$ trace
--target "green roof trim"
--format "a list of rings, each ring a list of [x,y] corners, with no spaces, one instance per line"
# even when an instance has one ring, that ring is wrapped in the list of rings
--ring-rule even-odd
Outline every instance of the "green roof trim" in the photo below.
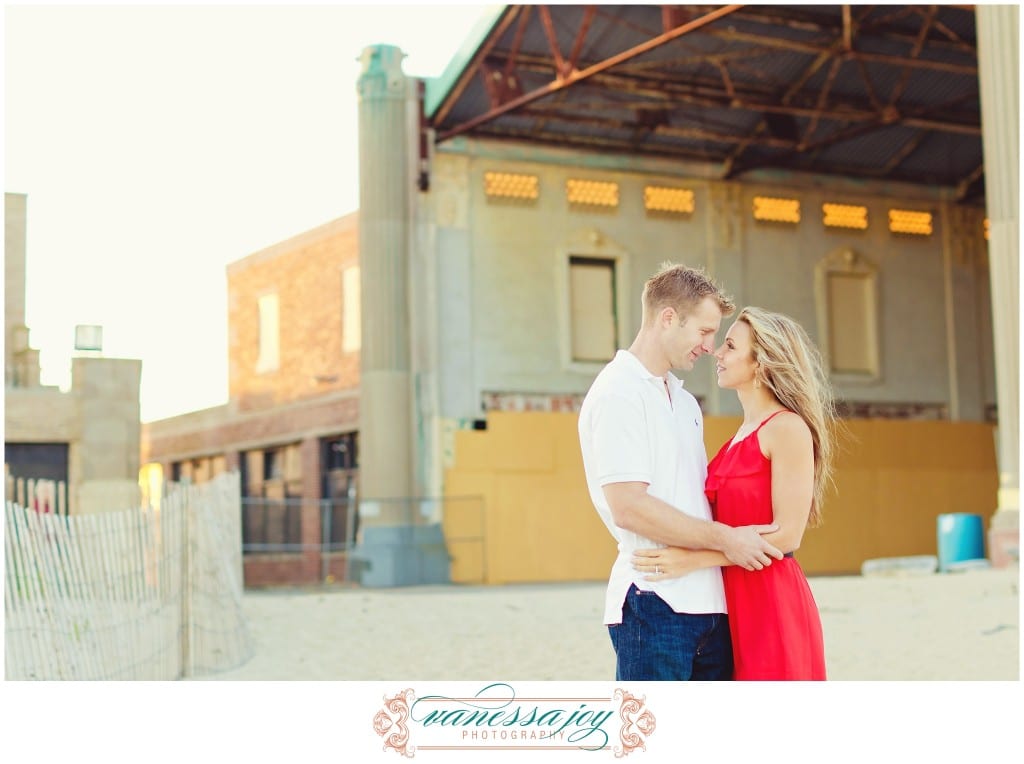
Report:
[[[508,8],[508,5],[492,5],[484,8],[479,19],[459,49],[452,58],[440,76],[425,79],[425,111],[428,118],[433,116],[477,52]]]

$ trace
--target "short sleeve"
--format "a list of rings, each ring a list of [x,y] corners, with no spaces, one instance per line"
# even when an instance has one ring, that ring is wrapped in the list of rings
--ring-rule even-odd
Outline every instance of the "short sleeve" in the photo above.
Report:
[[[622,482],[652,482],[653,464],[645,412],[642,400],[609,393],[596,402],[592,414],[592,437],[596,483],[601,486]]]

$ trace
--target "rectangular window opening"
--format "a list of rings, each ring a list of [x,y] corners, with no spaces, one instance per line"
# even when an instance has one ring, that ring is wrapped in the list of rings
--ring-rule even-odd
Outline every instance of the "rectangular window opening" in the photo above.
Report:
[[[577,179],[567,179],[566,184],[566,198],[571,205],[612,208],[617,208],[619,204],[619,184],[614,182],[596,181]]]
[[[345,269],[342,276],[343,302],[343,321],[342,348],[343,352],[358,352],[361,347],[361,305],[360,270],[359,266],[352,266]]]
[[[578,362],[608,362],[614,355],[617,348],[617,323],[615,277],[615,261],[611,259],[571,256],[570,261],[570,295],[572,360]]]
[[[279,305],[277,293],[261,296],[258,301],[259,321],[258,327],[259,333],[259,352],[256,365],[256,372],[265,372],[276,371],[279,367]]]
[[[889,209],[889,230],[893,233],[915,236],[930,236],[933,232],[933,218],[931,213],[922,211]]]
[[[866,206],[831,203],[824,203],[822,207],[823,215],[823,223],[825,227],[864,230],[868,229],[868,210]]]
[[[539,176],[533,175],[499,172],[484,172],[484,191],[488,199],[499,199],[535,202],[539,197]]]
[[[688,215],[693,213],[695,209],[695,195],[693,190],[689,189],[658,186],[645,186],[644,193],[644,201],[645,209],[650,212],[678,215]]]
[[[763,222],[795,224],[799,223],[801,218],[800,203],[799,199],[754,196],[753,201],[753,216],[755,220]]]
[[[829,351],[830,371],[835,373],[874,374],[877,364],[875,356],[872,283],[869,274],[832,272],[827,277],[827,294],[829,317]]]

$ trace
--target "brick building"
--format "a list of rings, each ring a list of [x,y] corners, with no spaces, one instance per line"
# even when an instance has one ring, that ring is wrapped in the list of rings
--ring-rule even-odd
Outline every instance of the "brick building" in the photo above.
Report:
[[[202,482],[226,470],[239,470],[242,476],[244,569],[246,585],[310,582],[345,574],[345,538],[353,532],[354,514],[347,511],[356,494],[356,477],[360,328],[357,214],[352,213],[228,265],[229,403],[143,425],[143,462],[159,464],[166,479]],[[321,554],[326,543],[334,550]]]

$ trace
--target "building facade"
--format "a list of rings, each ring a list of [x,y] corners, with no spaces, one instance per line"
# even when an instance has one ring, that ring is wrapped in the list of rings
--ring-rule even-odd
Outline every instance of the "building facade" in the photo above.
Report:
[[[604,578],[616,551],[587,499],[575,435],[575,407],[615,348],[628,346],[639,327],[641,286],[665,259],[706,268],[739,302],[787,312],[806,327],[825,355],[848,424],[824,529],[807,535],[800,560],[810,573],[850,573],[867,558],[936,553],[936,517],[951,512],[979,513],[988,523],[991,557],[1000,565],[1017,555],[1016,516],[1016,237],[996,235],[996,217],[1016,231],[1010,203],[983,199],[979,183],[1015,200],[1016,77],[1016,23],[1013,9],[978,8],[973,9],[940,9],[944,33],[918,14],[833,6],[810,9],[623,7],[602,16],[582,7],[503,6],[470,38],[441,78],[422,86],[401,74],[401,51],[381,45],[364,51],[360,93],[364,294],[389,289],[388,299],[364,300],[364,322],[392,352],[376,362],[375,374],[405,388],[408,406],[363,405],[360,426],[365,438],[399,432],[415,448],[403,477],[405,459],[367,448],[361,466],[363,495],[387,495],[397,483],[427,495],[483,497],[475,514],[444,505],[432,516],[363,518],[364,531],[399,536],[440,521],[456,581],[509,582]],[[707,446],[712,453],[737,425],[738,402],[717,389],[710,363],[685,378],[707,415]],[[982,149],[979,99],[995,136]],[[378,386],[361,392],[363,402],[384,394]],[[392,566],[387,580],[402,584],[404,572]]]
[[[616,348],[628,346],[640,327],[642,283],[666,260],[704,268],[715,275],[741,305],[756,305],[788,313],[805,327],[827,358],[847,429],[838,464],[837,492],[827,501],[825,526],[806,535],[800,561],[809,573],[852,573],[868,558],[935,553],[936,516],[954,511],[993,516],[997,487],[993,430],[996,409],[990,295],[982,208],[951,205],[927,189],[793,179],[772,183],[722,183],[695,177],[692,169],[629,159],[613,166],[604,158],[574,156],[572,162],[547,149],[468,139],[434,154],[431,195],[439,290],[436,429],[450,444],[441,467],[445,492],[485,496],[487,535],[479,542],[453,544],[453,580],[511,582],[597,578],[614,560],[615,549],[589,503],[579,461],[575,412],[593,378]],[[706,447],[712,455],[740,424],[736,395],[717,389],[712,361],[704,359],[683,379],[706,413]],[[928,216],[930,226],[914,233],[891,230],[894,213],[902,210]],[[858,209],[857,228],[833,225],[825,211],[835,205]],[[461,539],[481,524],[475,518],[446,519],[447,536]],[[790,211],[785,220],[757,218],[764,198]],[[652,207],[658,192],[686,200],[674,214]],[[595,191],[586,204],[574,202],[572,194],[583,183]],[[513,194],[515,182],[535,190],[527,200]],[[444,299],[445,290],[457,291],[467,299]]]
[[[141,374],[141,360],[81,356],[72,359],[71,389],[63,393],[58,387],[40,385],[39,350],[31,348],[25,317],[25,288],[27,256],[27,196],[5,192],[5,488],[8,499],[16,497],[16,480],[50,481],[66,485],[65,495],[42,499],[41,509],[80,514],[121,510],[137,506],[140,499],[138,480],[140,461],[139,389]]]
[[[228,265],[229,399],[228,404],[143,425],[143,462],[158,466],[166,480],[202,482],[226,470],[239,470],[242,479],[244,568],[246,585],[313,582],[346,575],[346,537],[354,533],[355,513],[348,510],[356,498],[360,324],[357,256],[358,218],[350,214]]]

